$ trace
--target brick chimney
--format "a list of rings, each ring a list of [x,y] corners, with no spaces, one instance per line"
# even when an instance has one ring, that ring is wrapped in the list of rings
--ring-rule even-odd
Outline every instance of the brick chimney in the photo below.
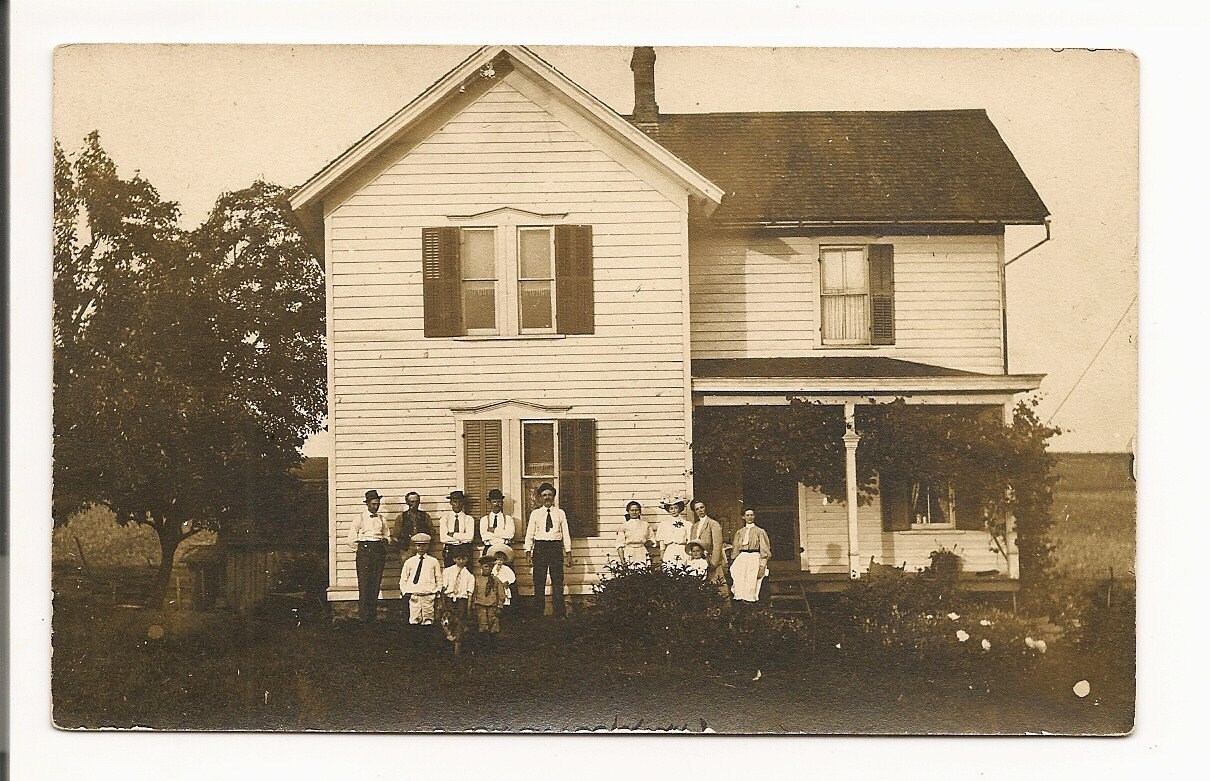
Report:
[[[655,99],[655,67],[656,55],[653,47],[635,47],[630,64],[634,79],[634,92],[635,102],[631,120],[634,125],[650,135],[658,135],[658,106]]]

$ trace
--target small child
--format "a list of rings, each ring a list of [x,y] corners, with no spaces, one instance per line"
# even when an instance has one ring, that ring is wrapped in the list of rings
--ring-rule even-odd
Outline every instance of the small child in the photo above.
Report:
[[[455,656],[461,654],[461,642],[467,631],[471,610],[471,597],[475,589],[475,578],[467,569],[468,557],[464,549],[459,548],[453,552],[453,564],[445,569],[442,576],[441,593],[442,597],[441,624],[448,640],[452,642]]]
[[[433,625],[435,618],[435,599],[441,589],[442,577],[439,558],[428,554],[427,549],[431,539],[431,535],[421,532],[410,537],[416,553],[403,563],[400,580],[400,591],[408,597],[409,624],[420,627]],[[418,630],[413,636],[414,645],[419,645],[421,638],[420,633],[433,630]]]
[[[509,565],[512,558],[512,550],[509,546],[501,544],[494,544],[485,552],[496,561],[491,574],[505,586],[505,593],[503,607],[508,607],[511,603],[512,587],[516,580],[516,575]]]
[[[495,650],[496,638],[500,631],[499,612],[504,603],[507,586],[495,577],[494,571],[497,564],[496,558],[490,555],[483,555],[479,561],[479,570],[475,577],[475,582],[472,603],[477,619],[477,630],[480,647],[485,647],[491,650]]]
[[[690,558],[686,565],[687,570],[700,576],[703,580],[707,578],[709,567],[709,563],[705,556],[705,551],[703,543],[699,540],[691,540],[686,545],[686,549]]]

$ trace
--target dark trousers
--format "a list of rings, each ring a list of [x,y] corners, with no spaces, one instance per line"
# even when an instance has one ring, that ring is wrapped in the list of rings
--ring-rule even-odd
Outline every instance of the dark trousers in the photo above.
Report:
[[[356,558],[356,567],[359,591],[359,618],[367,622],[376,620],[378,599],[386,556],[386,541],[365,541],[358,543]]]
[[[564,585],[564,543],[560,540],[538,540],[534,542],[533,559],[533,570],[536,604],[539,613],[544,612],[545,600],[544,594],[548,573],[550,579],[552,595],[552,613],[557,616],[565,616]]]

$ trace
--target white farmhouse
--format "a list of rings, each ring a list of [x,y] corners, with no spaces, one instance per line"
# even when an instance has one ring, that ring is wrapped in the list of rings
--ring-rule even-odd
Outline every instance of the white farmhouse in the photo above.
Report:
[[[1004,226],[1044,224],[1048,211],[983,110],[936,111],[659,114],[655,101],[654,50],[636,48],[634,116],[621,116],[523,46],[482,48],[304,184],[291,202],[323,249],[327,269],[329,424],[336,444],[329,465],[330,599],[358,598],[352,549],[342,543],[369,487],[385,494],[387,511],[399,512],[406,491],[418,491],[434,519],[451,488],[466,489],[477,517],[489,488],[502,487],[510,515],[527,518],[538,482],[554,482],[574,533],[569,591],[587,592],[611,553],[627,500],[638,499],[656,520],[658,498],[671,490],[698,492],[730,533],[739,521],[741,501],[753,506],[772,539],[777,573],[822,586],[862,575],[872,561],[922,567],[939,541],[960,550],[966,571],[998,571],[993,581],[1014,587],[1016,556],[994,552],[981,522],[947,510],[943,487],[913,486],[908,501],[859,504],[850,478],[849,501],[833,501],[791,480],[746,464],[695,473],[691,447],[695,410],[716,406],[786,404],[788,395],[838,406],[851,424],[858,405],[901,398],[917,403],[1008,409],[1017,394],[1037,389],[1041,376],[1008,374],[1004,276]],[[384,596],[397,595],[398,559],[383,578]],[[845,441],[850,468],[856,457],[856,435]],[[533,590],[524,565],[519,571],[522,594]]]

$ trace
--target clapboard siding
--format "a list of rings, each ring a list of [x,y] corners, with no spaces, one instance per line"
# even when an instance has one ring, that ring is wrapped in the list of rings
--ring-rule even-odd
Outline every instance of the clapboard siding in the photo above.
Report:
[[[879,355],[973,371],[996,373],[1003,372],[999,237],[944,236],[848,237],[827,238],[771,237],[704,231],[693,234],[690,247],[691,337],[694,358],[761,357],[802,357],[814,355]],[[819,345],[818,257],[820,244],[894,243],[895,249],[895,345],[853,350]]]
[[[1003,558],[989,549],[992,543],[989,534],[983,531],[951,530],[888,532],[882,530],[880,502],[876,497],[872,503],[858,507],[858,538],[860,553],[860,571],[867,571],[871,557],[877,563],[898,566],[906,564],[908,571],[917,571],[930,565],[929,553],[942,546],[955,549],[962,559],[964,571],[998,570],[1005,574],[1008,568]],[[803,562],[811,572],[848,572],[848,532],[847,509],[845,502],[824,501],[824,495],[813,489],[807,489],[804,514],[800,530],[805,550]]]
[[[415,489],[434,518],[448,507],[443,497],[456,486],[459,454],[454,408],[510,400],[572,408],[564,415],[596,419],[600,537],[576,540],[568,580],[572,591],[588,591],[606,561],[625,504],[631,497],[654,506],[662,492],[685,486],[687,425],[685,268],[687,253],[687,200],[668,197],[674,188],[663,175],[612,155],[600,131],[556,106],[538,105],[523,77],[513,72],[395,155],[325,205],[331,289],[332,429],[335,441],[333,500],[335,512],[332,585],[339,599],[355,595],[354,549],[347,545],[348,525],[361,509],[364,490],[375,488],[385,495],[384,509],[390,516],[401,511],[404,492]],[[504,207],[541,214],[566,214],[566,223],[593,225],[595,334],[535,338],[424,338],[420,230]],[[397,554],[382,583],[387,594],[398,588]],[[532,593],[528,563],[518,560],[521,593]],[[518,498],[510,496],[505,510],[519,516]],[[565,416],[534,411],[533,418]]]

